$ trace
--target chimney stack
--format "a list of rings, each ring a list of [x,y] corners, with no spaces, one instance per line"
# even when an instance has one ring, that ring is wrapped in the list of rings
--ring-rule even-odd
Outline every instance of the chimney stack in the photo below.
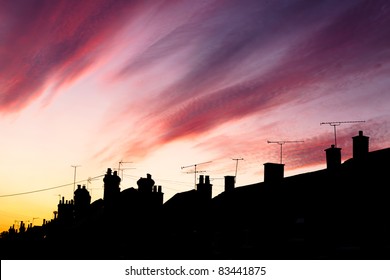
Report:
[[[151,174],[148,173],[146,178],[142,178],[142,177],[137,181],[138,189],[140,192],[151,193],[153,190],[153,186],[155,185],[155,181],[152,178]]]
[[[199,182],[197,185],[197,190],[201,195],[207,199],[211,199],[212,197],[212,184],[210,184],[210,179],[208,175],[205,176],[205,181],[203,175],[200,175],[199,178]]]
[[[281,182],[284,177],[284,164],[272,163],[265,163],[264,166],[264,183],[271,184],[277,184],[281,183]]]
[[[352,137],[353,141],[353,158],[357,160],[359,160],[363,159],[368,155],[369,151],[369,137],[363,135],[363,131],[359,131],[359,134],[356,136]]]
[[[331,147],[324,150],[326,153],[326,159],[327,169],[330,170],[334,170],[340,167],[341,165],[341,148],[335,147],[335,145],[331,145]]]
[[[235,187],[235,176],[226,176],[224,177],[225,179],[225,192],[229,192],[233,190]]]

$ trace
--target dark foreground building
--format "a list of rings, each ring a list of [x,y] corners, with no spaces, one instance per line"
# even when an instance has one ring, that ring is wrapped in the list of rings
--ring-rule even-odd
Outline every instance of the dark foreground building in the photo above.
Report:
[[[212,185],[208,176],[200,176],[196,190],[179,193],[163,204],[162,186],[156,186],[150,174],[138,180],[138,189],[120,190],[120,177],[109,168],[104,178],[104,198],[91,203],[88,191],[79,186],[72,201],[61,200],[58,206],[58,216],[39,227],[23,227],[17,232],[12,228],[1,237],[1,259],[192,259],[390,259],[390,187],[388,173],[390,169],[390,148],[369,152],[369,138],[360,131],[358,135],[353,137],[353,157],[341,163],[341,148],[331,146],[325,150],[326,160],[326,169],[284,178],[284,164],[264,163],[264,182],[236,188],[234,176],[225,176],[225,191],[212,199]]]

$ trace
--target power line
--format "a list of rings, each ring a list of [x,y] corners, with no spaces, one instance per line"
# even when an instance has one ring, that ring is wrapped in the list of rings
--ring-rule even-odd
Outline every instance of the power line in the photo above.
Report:
[[[5,195],[0,195],[0,198],[5,197],[10,197],[15,196],[28,194],[40,192],[46,191],[50,190],[64,187],[72,185],[75,183],[79,183],[89,180],[87,179],[88,180],[83,180],[66,184],[57,186],[55,187],[48,188],[31,191],[20,193],[11,194]],[[91,178],[92,179],[98,178],[103,176],[105,175],[101,175]]]

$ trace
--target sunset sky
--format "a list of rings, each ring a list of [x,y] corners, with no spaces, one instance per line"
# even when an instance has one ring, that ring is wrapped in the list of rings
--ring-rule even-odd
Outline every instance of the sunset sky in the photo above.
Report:
[[[75,165],[77,180],[90,189],[93,201],[103,197],[102,176],[87,182],[87,178],[103,175],[108,168],[116,169],[123,160],[123,178],[121,189],[136,187],[136,181],[150,172],[157,185],[162,185],[165,201],[177,193],[194,188],[194,165],[212,180],[214,196],[223,191],[223,176],[235,174],[236,158],[244,158],[238,162],[237,187],[263,181],[263,163],[279,161],[280,146],[266,141],[305,141],[283,145],[283,160],[286,176],[325,168],[325,150],[334,142],[333,127],[320,122],[361,120],[366,122],[343,124],[337,127],[337,145],[342,148],[342,161],[351,157],[351,138],[361,130],[370,138],[370,151],[390,147],[390,2],[386,0],[367,1],[231,0],[154,0],[146,1],[94,0],[86,1],[0,0],[0,146],[0,231],[22,220],[40,225],[43,219],[51,219],[60,197],[72,198]],[[15,195],[43,189],[49,190],[21,195]]]

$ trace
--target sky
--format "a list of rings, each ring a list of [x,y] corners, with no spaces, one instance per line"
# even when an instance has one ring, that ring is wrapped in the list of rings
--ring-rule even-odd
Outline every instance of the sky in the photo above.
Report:
[[[321,122],[348,121],[361,121],[337,126],[337,146],[342,148],[342,161],[350,158],[352,153],[351,138],[361,130],[370,138],[370,151],[390,147],[390,62],[390,3],[386,0],[369,1],[307,0],[201,0],[197,1],[173,0],[134,1],[114,0],[68,0],[49,1],[0,0],[0,221],[0,232],[21,221],[36,225],[53,218],[60,197],[73,198],[74,182],[87,185],[94,201],[103,197],[103,176],[108,168],[120,169],[121,190],[137,186],[136,181],[150,172],[156,184],[162,186],[165,202],[176,193],[193,189],[197,175],[210,175],[214,196],[223,191],[224,176],[237,174],[236,187],[263,181],[263,163],[280,161],[280,145],[267,141],[302,141],[282,145],[285,177],[326,168],[324,149],[334,143],[333,126]]]

